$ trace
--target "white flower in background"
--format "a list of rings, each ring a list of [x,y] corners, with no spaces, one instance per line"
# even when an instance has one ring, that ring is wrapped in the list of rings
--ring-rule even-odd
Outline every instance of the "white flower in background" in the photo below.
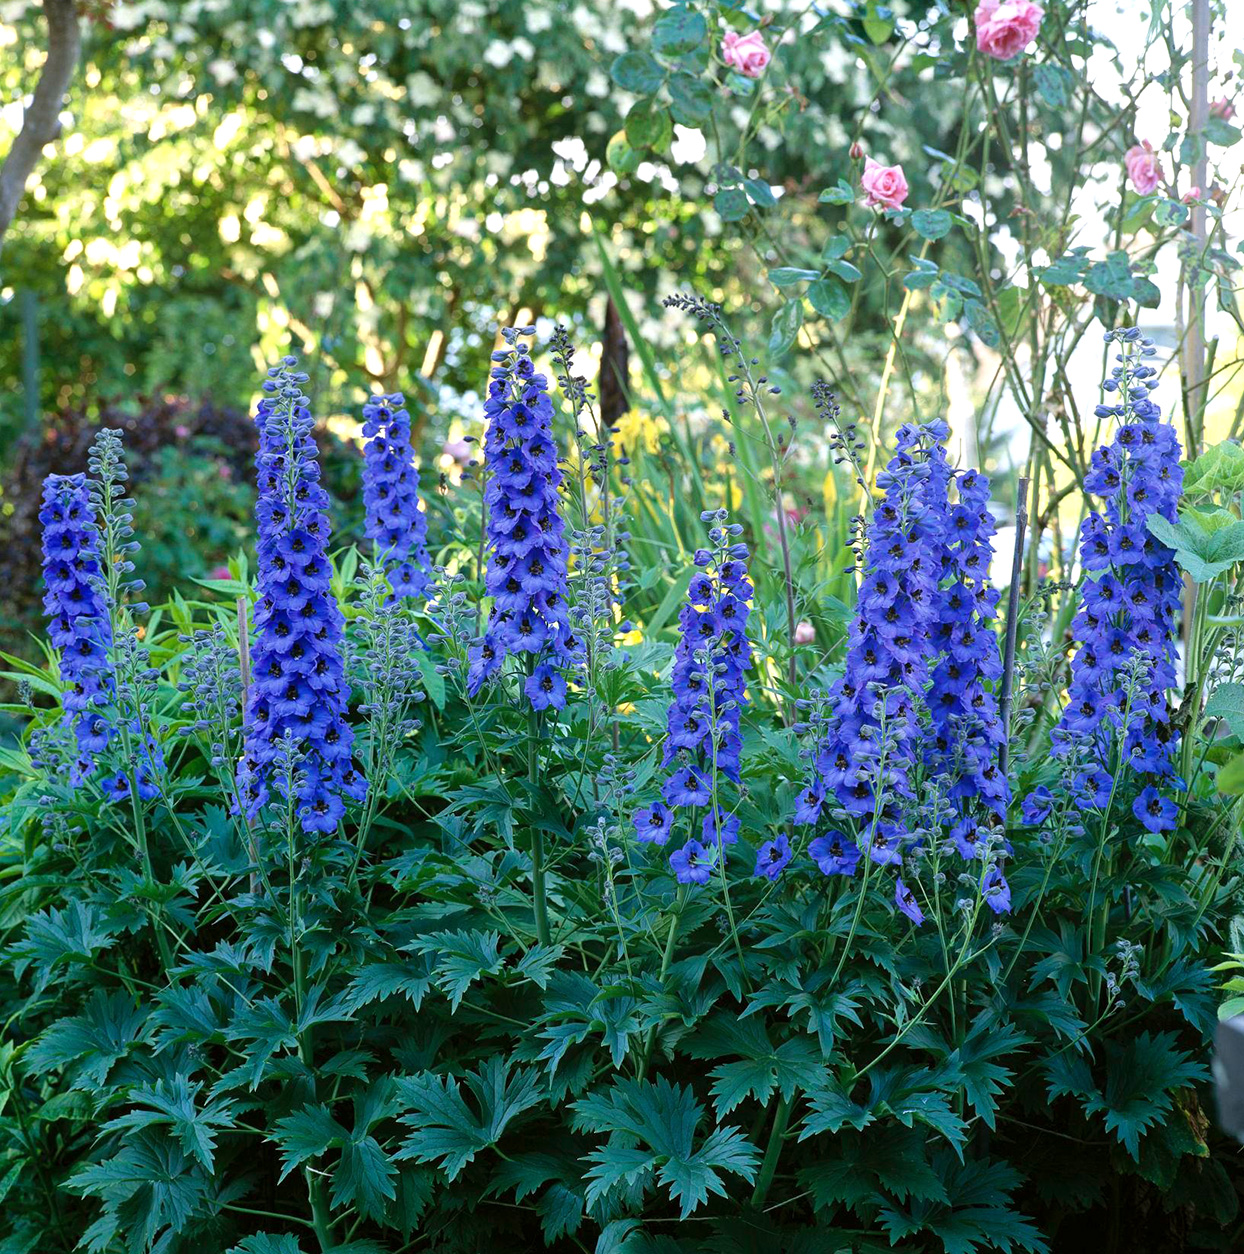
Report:
[[[501,68],[508,64],[513,57],[514,51],[511,45],[500,40],[493,40],[486,48],[483,54],[483,60],[488,64],[497,68]]]
[[[407,77],[406,86],[411,104],[417,107],[425,107],[436,103],[440,98],[442,93],[439,87],[429,74],[421,70]]]

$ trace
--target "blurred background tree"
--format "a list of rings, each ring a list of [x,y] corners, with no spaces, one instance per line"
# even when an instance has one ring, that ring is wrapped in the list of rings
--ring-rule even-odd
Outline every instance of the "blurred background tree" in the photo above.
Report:
[[[261,369],[287,350],[305,358],[317,413],[345,435],[368,390],[402,388],[412,399],[423,463],[457,478],[459,461],[441,446],[478,430],[478,396],[499,325],[568,321],[592,374],[608,338],[615,363],[632,351],[611,416],[636,400],[621,435],[656,458],[636,490],[651,517],[651,557],[681,543],[707,482],[730,482],[731,506],[746,499],[753,533],[771,528],[777,492],[826,576],[858,492],[834,467],[806,385],[823,375],[873,444],[908,416],[948,415],[958,453],[995,471],[995,500],[1013,506],[1015,475],[1027,470],[1042,498],[1032,556],[1068,554],[1100,360],[1092,331],[1139,318],[1173,350],[1187,338],[1186,304],[1212,297],[1213,385],[1187,415],[1188,446],[1238,430],[1235,261],[1226,227],[1236,182],[1229,29],[1220,21],[1209,58],[1223,109],[1197,113],[1209,79],[1194,80],[1192,13],[1227,15],[1219,0],[1151,0],[1139,22],[1132,2],[1049,0],[1032,49],[1005,62],[984,57],[973,40],[972,3],[947,0],[768,0],[753,7],[727,0],[98,0],[78,5],[82,47],[55,139],[34,168],[0,262],[0,464],[44,465],[48,432],[110,414],[157,414],[172,396],[207,414],[247,410]],[[733,404],[712,350],[682,318],[661,315],[660,297],[687,289],[718,301],[784,392],[781,414],[795,425],[778,450]],[[47,24],[39,0],[0,0],[0,152],[17,130],[47,49]],[[863,155],[903,167],[910,190],[903,208],[882,214],[861,204]],[[1123,154],[1141,137],[1157,144],[1168,181],[1146,195],[1126,185]],[[752,78],[723,60],[726,34],[756,33],[772,59]],[[21,475],[7,476],[0,525],[20,516]],[[698,475],[699,462],[736,462],[739,474]],[[208,569],[229,554],[213,548],[195,566]],[[33,585],[32,576],[8,569],[10,585]],[[182,422],[156,422],[173,444]]]

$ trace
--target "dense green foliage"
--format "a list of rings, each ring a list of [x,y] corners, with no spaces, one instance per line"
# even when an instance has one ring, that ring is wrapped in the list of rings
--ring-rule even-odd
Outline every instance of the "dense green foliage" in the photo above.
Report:
[[[371,801],[333,834],[317,837],[277,812],[252,825],[227,807],[239,745],[236,709],[186,717],[177,685],[193,655],[198,692],[215,656],[215,693],[237,692],[236,615],[180,596],[147,624],[154,687],[138,702],[167,758],[154,796],[130,809],[8,753],[7,831],[22,845],[9,862],[5,999],[15,1031],[4,1046],[4,1185],[13,1226],[4,1249],[89,1250],[471,1250],[498,1236],[528,1247],[664,1250],[1047,1250],[1126,1207],[1142,1209],[1156,1248],[1231,1249],[1238,1236],[1237,1197],[1208,1114],[1206,1050],[1216,1015],[1210,938],[1225,935],[1237,888],[1230,811],[1199,769],[1177,832],[1147,836],[1127,807],[1035,829],[1012,817],[1014,914],[997,920],[936,841],[927,853],[933,924],[915,929],[875,882],[822,877],[804,859],[775,882],[752,876],[749,850],[784,831],[805,769],[783,705],[818,677],[815,651],[796,648],[797,689],[753,684],[737,803],[744,838],[721,881],[689,892],[633,837],[631,796],[650,795],[664,732],[670,627],[596,657],[589,686],[562,711],[533,716],[511,680],[474,701],[463,694],[464,632],[433,633],[434,655],[417,655],[425,697],[378,698],[393,673],[378,651],[410,611],[385,619],[377,574],[346,549],[332,584],[347,614],[358,756],[372,780]],[[1044,747],[1058,655],[1042,629],[1046,592],[1026,617],[1012,774],[1019,797],[1054,778]],[[546,851],[550,941],[535,940],[530,889],[535,837]],[[1216,451],[1188,474],[1204,506],[1228,493],[1229,461]],[[54,726],[58,688],[44,670],[25,668],[41,725]],[[757,675],[784,675],[791,645],[779,629],[761,642]],[[469,496],[451,564],[474,571]],[[474,614],[474,575],[458,610],[438,600],[440,625]],[[783,622],[777,588],[755,604],[760,621]],[[413,698],[423,723],[395,739],[406,713]],[[220,593],[250,594],[243,572]]]
[[[1006,62],[976,47],[969,3],[839,4],[521,0],[117,0],[84,10],[85,51],[65,117],[4,243],[0,296],[0,427],[22,436],[5,445],[0,515],[5,740],[0,773],[0,1254],[468,1254],[497,1242],[560,1254],[925,1254],[1234,1251],[1244,1245],[1238,1149],[1215,1129],[1209,1059],[1221,991],[1244,988],[1239,840],[1244,792],[1244,420],[1229,337],[1202,351],[1189,327],[1237,318],[1238,256],[1226,234],[1239,130],[1223,112],[1200,117],[1187,34],[1168,0],[1116,30],[1106,4],[1048,0],[1037,39]],[[859,581],[855,552],[899,423],[947,415],[952,460],[992,470],[998,515],[1030,509],[1013,600],[988,631],[1017,631],[1007,746],[1010,913],[996,914],[935,818],[910,838],[926,921],[913,924],[889,874],[821,875],[793,818],[816,742],[807,715],[843,672]],[[1076,543],[1093,451],[1114,436],[1082,360],[1101,332],[1148,318],[1175,328],[1166,405],[1185,452],[1181,509],[1150,523],[1184,585],[1178,677],[1160,703],[1180,751],[1171,830],[1150,830],[1128,795],[1029,822],[1023,802],[1061,779],[1049,738],[1065,700],[1086,580]],[[349,721],[371,792],[325,834],[275,804],[250,819],[233,805],[258,607],[253,464],[255,366],[303,352],[332,522],[331,599],[343,614]],[[603,611],[582,560],[571,563],[570,603],[595,606],[598,633],[564,710],[532,711],[520,666],[469,696],[467,647],[487,616],[485,481],[461,435],[482,439],[488,358],[504,326],[536,325],[538,366],[562,377],[553,427],[565,477],[558,503],[618,595]],[[705,885],[681,885],[633,822],[660,789],[675,645],[710,510],[741,526],[754,593],[739,786],[728,785],[741,834]],[[108,767],[74,785],[65,744],[66,657],[33,643],[43,476],[84,471],[99,426],[122,429],[131,477],[103,537],[117,728]],[[438,595],[396,608],[363,535],[362,461],[347,424],[376,389],[407,391]],[[0,84],[14,98],[35,72],[42,28],[37,4],[0,2]],[[748,349],[723,361],[720,341],[656,302],[676,287],[722,300]],[[864,158],[905,165],[905,204],[864,204]],[[1163,182],[1143,193],[1125,178],[1124,152],[1148,137],[1161,155]],[[759,33],[773,57],[754,78],[725,62],[725,34]],[[593,349],[585,381],[547,353],[554,324]],[[796,857],[776,880],[754,872],[761,846],[788,836]],[[1169,133],[1136,129],[1157,96]]]

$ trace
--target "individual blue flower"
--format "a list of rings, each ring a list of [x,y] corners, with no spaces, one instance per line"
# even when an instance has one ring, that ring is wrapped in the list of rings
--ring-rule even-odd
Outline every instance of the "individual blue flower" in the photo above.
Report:
[[[696,840],[692,839],[687,841],[682,847],[670,855],[669,862],[678,882],[684,884],[705,885],[712,874],[716,861],[715,853]]]
[[[564,708],[567,692],[567,683],[564,675],[548,661],[538,664],[525,682],[524,690],[534,710],[559,709]]]
[[[918,926],[922,924],[925,917],[914,895],[906,886],[901,877],[896,877],[895,903],[900,911]]]
[[[1038,826],[1044,823],[1051,813],[1056,800],[1055,796],[1046,785],[1038,785],[1023,801],[1021,809],[1022,817],[1025,824],[1033,826]]]
[[[737,843],[741,822],[736,814],[723,814],[710,810],[703,820],[702,827],[702,841],[706,846],[723,845],[733,845]]]
[[[364,451],[363,494],[366,513],[366,536],[372,540],[396,597],[426,597],[430,587],[431,565],[426,545],[427,523],[420,505],[418,471],[415,466],[411,441],[411,420],[401,393],[373,396],[363,405],[363,434],[367,441]]]
[[[1174,801],[1162,795],[1154,785],[1148,785],[1136,796],[1132,807],[1133,813],[1149,832],[1156,833],[1171,831],[1176,827],[1178,815],[1178,807]]]
[[[1091,513],[1081,527],[1080,556],[1087,573],[1071,631],[1079,646],[1072,659],[1067,703],[1050,739],[1055,758],[1093,761],[1093,768],[1080,770],[1071,785],[1080,804],[1106,805],[1116,785],[1134,784],[1143,796],[1155,795],[1158,786],[1175,784],[1174,755],[1178,740],[1166,694],[1176,681],[1174,633],[1183,585],[1170,548],[1148,530],[1151,519],[1176,520],[1182,481],[1179,438],[1151,396],[1159,374],[1147,361],[1156,351],[1135,327],[1106,334],[1121,347],[1105,390],[1118,396],[1117,403],[1097,406],[1098,417],[1117,422],[1114,442],[1094,452],[1085,486],[1103,499],[1104,509]],[[1137,818],[1174,822],[1163,812],[1149,817],[1147,803]]]
[[[328,495],[322,486],[310,412],[300,385],[307,377],[293,372],[297,360],[289,356],[270,372],[258,410],[257,591],[251,652],[252,674],[244,718],[245,744],[239,778],[241,805],[254,818],[274,791],[287,787],[277,763],[288,737],[300,757],[295,802],[304,831],[332,832],[344,810],[344,798],[363,800],[367,783],[351,760],[353,733],[345,717],[348,697],[341,648],[343,617],[330,588]]]
[[[669,840],[672,822],[672,817],[668,808],[662,803],[658,801],[635,812],[633,820],[637,836],[641,842],[652,843],[662,846]]]
[[[115,732],[101,707],[107,704],[112,693],[111,627],[103,590],[98,533],[85,475],[50,475],[45,479],[39,519],[42,526],[43,569],[46,592],[43,600],[51,643],[61,653],[60,672],[65,688],[63,699],[66,721],[75,735],[77,754],[70,772],[70,783],[76,787],[93,772],[96,756],[105,749]]]
[[[1010,889],[1000,865],[994,864],[986,873],[982,882],[982,891],[985,902],[995,914],[1005,914],[1011,912],[1011,896]]]
[[[534,697],[532,684],[526,685],[526,693],[538,709],[562,709],[566,699],[566,683],[545,683],[549,670],[573,661],[579,651],[569,620],[566,540],[558,507],[561,476],[552,429],[553,409],[546,376],[535,371],[528,346],[518,340],[520,332],[508,327],[504,333],[509,347],[494,353],[485,411],[488,423],[484,447],[488,484],[485,492],[487,564],[484,587],[494,602],[485,633],[469,649],[468,693],[474,696],[510,655],[527,654],[529,674],[546,667]]]
[[[841,875],[849,877],[854,875],[861,856],[859,848],[844,833],[837,831],[832,831],[824,835],[814,838],[809,845],[809,854],[824,875]]]
[[[758,877],[766,878],[772,881],[777,879],[794,856],[788,838],[784,833],[762,845],[757,853],[754,874]]]

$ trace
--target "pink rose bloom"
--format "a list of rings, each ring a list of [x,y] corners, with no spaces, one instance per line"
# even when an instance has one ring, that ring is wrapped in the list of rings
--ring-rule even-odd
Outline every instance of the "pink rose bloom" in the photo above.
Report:
[[[1136,191],[1142,195],[1147,195],[1154,191],[1160,182],[1161,172],[1156,152],[1147,140],[1128,150],[1125,156],[1125,164],[1128,175]]]
[[[1193,185],[1182,197],[1183,204],[1192,204],[1200,200],[1203,192],[1199,186]]]
[[[815,630],[812,624],[806,620],[802,620],[797,623],[794,634],[794,642],[798,645],[806,645],[815,642]]]
[[[208,572],[207,577],[210,580],[230,580],[232,576],[227,566],[222,565],[214,568]]]
[[[995,59],[1008,60],[1018,55],[1037,36],[1044,13],[1043,7],[1031,0],[982,0],[974,13],[978,50]]]
[[[1235,110],[1232,102],[1224,98],[1219,98],[1210,103],[1209,108],[1209,112],[1214,116],[1224,121],[1229,121],[1235,116]]]
[[[754,79],[759,78],[772,58],[759,29],[742,36],[733,31],[728,31],[723,39],[721,54],[724,62],[746,77]]]
[[[884,166],[871,157],[867,157],[860,183],[867,194],[866,207],[880,206],[891,209],[899,209],[910,192],[901,165]]]

